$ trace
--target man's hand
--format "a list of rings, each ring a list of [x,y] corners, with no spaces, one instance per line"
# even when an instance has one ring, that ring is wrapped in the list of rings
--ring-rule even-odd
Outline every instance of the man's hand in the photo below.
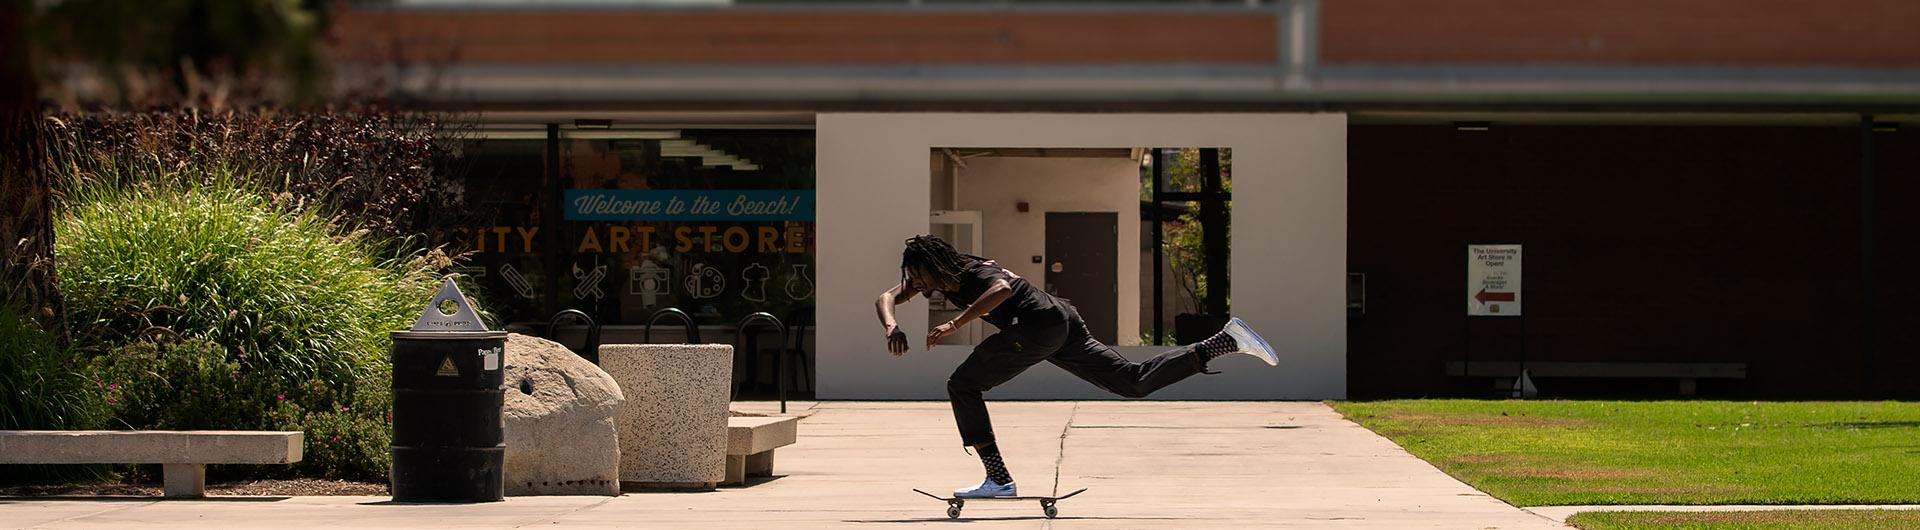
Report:
[[[927,337],[927,347],[929,350],[943,338],[956,332],[958,328],[951,322],[947,322],[933,328],[929,333]]]
[[[902,355],[908,351],[910,347],[905,333],[899,330],[897,325],[887,327],[884,333],[886,337],[888,351],[893,355],[897,357]]]

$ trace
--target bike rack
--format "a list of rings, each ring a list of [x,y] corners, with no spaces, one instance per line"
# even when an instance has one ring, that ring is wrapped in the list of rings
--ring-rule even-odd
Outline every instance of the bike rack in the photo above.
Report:
[[[585,313],[576,309],[568,309],[556,313],[550,320],[546,329],[547,338],[558,342],[557,326],[562,320],[570,317],[576,320],[581,320],[585,322],[588,328],[585,347],[587,351],[574,350],[570,348],[577,355],[596,365],[599,365],[598,350],[600,343],[600,326],[595,320]]]
[[[683,323],[686,330],[688,344],[698,344],[702,342],[700,338],[698,328],[693,318],[684,311],[677,308],[668,307],[654,311],[647,320],[643,333],[643,341],[651,344],[651,332],[654,324],[663,316],[675,316]]]
[[[749,331],[751,326],[757,323],[763,323],[771,325],[781,341],[780,350],[773,361],[773,368],[780,405],[780,413],[786,413],[786,382],[781,370],[783,359],[789,351],[787,327],[776,317],[766,312],[755,312],[743,318],[737,326],[736,353],[744,349],[754,356],[749,359],[757,366],[757,348],[745,348],[754,341]],[[736,381],[734,385],[732,398],[737,399],[743,382]],[[738,358],[736,354],[736,366],[738,366]]]
[[[810,371],[805,352],[804,335],[808,326],[805,317],[811,312],[812,308],[800,308],[794,310],[788,329],[792,356],[800,363],[796,372],[796,380],[809,390],[813,392],[813,387],[808,377]],[[787,355],[787,351],[782,353],[783,357]]]

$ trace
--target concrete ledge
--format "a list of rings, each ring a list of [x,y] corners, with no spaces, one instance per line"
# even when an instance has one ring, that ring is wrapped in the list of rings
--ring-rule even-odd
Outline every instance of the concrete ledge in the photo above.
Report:
[[[1527,362],[1525,366],[1533,377],[1606,378],[1683,378],[1706,379],[1743,379],[1747,377],[1746,363],[1682,363],[1660,362],[1550,362]],[[1453,377],[1467,376],[1469,367],[1474,377],[1517,377],[1521,369],[1520,363],[1511,361],[1478,361],[1472,362],[1455,361],[1447,363],[1446,374]]]
[[[772,476],[775,448],[793,444],[797,441],[798,417],[730,417],[728,421],[728,442],[725,485],[744,485],[747,477]]]
[[[9,430],[0,432],[0,464],[163,464],[164,495],[169,498],[196,498],[205,496],[205,464],[290,464],[302,460],[304,434],[298,431],[35,431]]]
[[[728,455],[746,455],[770,451],[778,447],[794,444],[797,440],[797,426],[799,417],[758,417],[743,416],[728,418]]]

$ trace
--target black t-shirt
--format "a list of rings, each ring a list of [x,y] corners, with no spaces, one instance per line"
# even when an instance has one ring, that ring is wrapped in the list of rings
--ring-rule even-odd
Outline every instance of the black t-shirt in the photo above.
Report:
[[[956,291],[941,291],[947,300],[964,310],[985,293],[995,280],[1005,280],[1012,289],[1011,296],[981,318],[1001,329],[1028,321],[1037,323],[1058,321],[1062,319],[1061,302],[1051,295],[1033,286],[1022,277],[999,266],[996,262],[975,256],[967,256],[971,260],[959,276],[960,288]]]

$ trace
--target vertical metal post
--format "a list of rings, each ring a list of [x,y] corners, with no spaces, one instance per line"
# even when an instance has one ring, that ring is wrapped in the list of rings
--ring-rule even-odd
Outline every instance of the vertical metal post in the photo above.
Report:
[[[1275,64],[1279,87],[1288,90],[1310,89],[1318,59],[1318,0],[1281,0],[1279,8],[1275,9]]]
[[[1152,284],[1153,316],[1153,330],[1152,345],[1162,345],[1164,335],[1164,310],[1163,291],[1164,243],[1161,192],[1164,187],[1164,162],[1161,149],[1154,148],[1149,150],[1151,165],[1150,192],[1151,236],[1153,259]]]
[[[559,139],[559,123],[548,123],[546,133],[546,158],[545,182],[547,186],[547,200],[541,205],[542,213],[541,232],[547,235],[542,239],[545,295],[545,312],[557,312],[559,308],[559,286],[561,275],[560,255],[564,247],[560,231],[561,204],[564,187],[561,171]]]
[[[1527,398],[1523,390],[1523,384],[1528,375],[1527,368],[1527,353],[1526,349],[1527,341],[1527,333],[1526,318],[1524,314],[1518,318],[1519,320],[1520,335],[1519,342],[1519,375],[1515,381],[1515,392],[1519,398]]]
[[[1207,292],[1204,302],[1206,314],[1214,316],[1225,316],[1229,314],[1228,297],[1230,292],[1228,226],[1218,148],[1203,148],[1198,151],[1200,155],[1200,170],[1203,183],[1203,198],[1201,202],[1201,217],[1203,248],[1206,256]]]
[[[1859,352],[1862,368],[1861,391],[1863,395],[1873,395],[1875,387],[1875,359],[1876,349],[1874,256],[1875,252],[1875,194],[1876,182],[1874,120],[1871,115],[1862,115],[1860,122],[1861,148],[1860,159],[1859,234],[1860,286],[1859,309]]]

